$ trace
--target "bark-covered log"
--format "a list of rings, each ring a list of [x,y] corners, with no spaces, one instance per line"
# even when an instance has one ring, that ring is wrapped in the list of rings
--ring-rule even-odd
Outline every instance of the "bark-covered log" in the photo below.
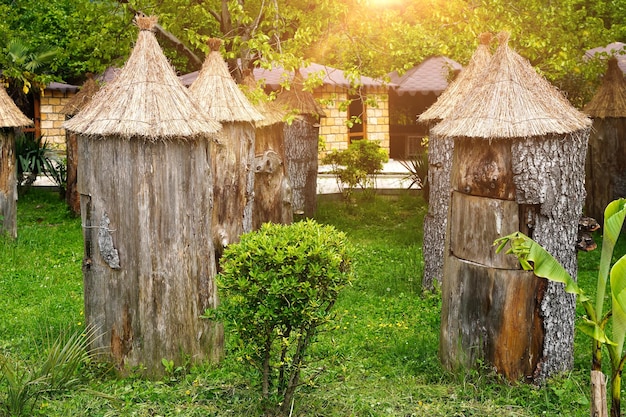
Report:
[[[107,356],[123,371],[129,367],[143,365],[147,375],[157,377],[163,373],[162,359],[169,359],[179,364],[188,359],[194,362],[219,359],[222,354],[223,331],[218,324],[200,318],[206,309],[217,306],[217,296],[214,278],[216,271],[211,224],[213,193],[209,140],[158,142],[153,143],[141,140],[91,139],[80,137],[78,151],[79,172],[78,187],[80,193],[85,251],[83,266],[86,323],[97,328],[100,335],[92,346]]]
[[[429,140],[428,160],[429,164],[428,171],[429,195],[428,212],[424,219],[424,228],[423,247],[424,267],[422,284],[425,289],[432,290],[434,279],[441,284],[443,275],[444,253],[444,246],[448,212],[450,199],[450,178],[454,145],[454,140],[452,139],[438,137],[431,132]]]
[[[593,128],[589,141],[586,168],[586,185],[587,196],[585,203],[585,214],[596,219],[601,224],[604,219],[604,209],[613,200],[626,197],[626,118],[609,118],[601,119],[594,119]]]
[[[317,182],[318,160],[319,126],[314,116],[308,115],[301,115],[290,124],[285,124],[284,130],[285,140],[285,163],[287,175],[292,188],[292,206],[294,213],[302,214],[307,217],[313,217],[317,208]]]
[[[529,231],[531,237],[540,244],[560,262],[572,277],[577,277],[577,258],[575,245],[577,239],[578,225],[585,197],[583,164],[585,160],[588,137],[588,131],[584,130],[561,137],[545,138],[541,140],[534,138],[515,140],[512,145],[512,150],[514,179],[517,191],[517,203],[524,204],[537,205],[539,209],[534,211],[533,227]],[[544,322],[545,338],[542,362],[538,365],[537,380],[541,380],[562,371],[571,369],[573,362],[573,350],[575,299],[573,295],[565,293],[562,283],[549,282],[541,306],[541,314]]]
[[[287,177],[284,160],[284,130],[283,123],[277,123],[272,125],[256,128],[255,151],[256,152],[254,169],[255,175],[255,194],[253,214],[253,230],[258,229],[263,223],[268,222],[283,224],[290,224],[293,220],[292,197],[292,188]]]
[[[443,364],[450,368],[473,366],[478,359],[490,364],[510,380],[522,377],[537,382],[572,367],[575,303],[574,297],[564,292],[562,285],[522,274],[516,259],[494,253],[493,242],[496,238],[519,230],[529,235],[549,251],[575,278],[577,270],[575,248],[584,194],[584,173],[580,169],[585,157],[587,131],[579,131],[563,137],[533,138],[499,141],[460,139],[455,142],[451,182],[452,194],[446,237],[440,350]],[[522,362],[514,362],[513,357],[523,358]]]
[[[223,124],[222,131],[218,139],[218,143],[213,146],[211,159],[212,163],[214,200],[212,227],[213,227],[215,247],[219,257],[225,245],[238,241],[241,234],[252,231],[252,218],[254,191],[254,148],[255,134],[253,124],[246,122],[229,122]]]
[[[2,128],[0,131],[0,234],[5,234],[12,238],[17,238],[17,171],[15,149],[15,137],[13,128]]]
[[[537,312],[541,281],[530,272],[519,270],[502,270],[449,256],[445,263],[445,278],[443,284],[442,325],[440,339],[440,357],[445,367],[451,370],[467,369],[472,367],[479,361],[485,361],[502,375],[513,381],[523,378],[532,380],[543,342],[541,324]]]
[[[70,132],[66,132],[66,165],[67,167],[66,202],[71,211],[76,215],[80,215],[80,195],[77,189],[77,172],[78,168],[77,163],[78,158],[77,153],[77,134]]]

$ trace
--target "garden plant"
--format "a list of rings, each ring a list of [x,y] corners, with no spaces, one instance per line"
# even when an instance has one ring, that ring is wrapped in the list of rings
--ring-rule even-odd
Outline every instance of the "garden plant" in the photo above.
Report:
[[[351,143],[347,149],[343,150],[333,150],[322,159],[322,163],[331,165],[332,169],[331,172],[336,178],[338,186],[344,196],[349,200],[355,188],[359,188],[366,191],[372,191],[374,188],[376,176],[382,171],[384,163],[388,162],[388,156],[385,150],[381,148],[377,142],[368,140],[358,140]]]
[[[496,251],[500,252],[509,244],[508,252],[517,256],[523,269],[534,271],[535,275],[564,284],[566,292],[576,295],[579,302],[583,305],[586,315],[578,328],[593,339],[592,356],[592,372],[602,372],[602,347],[606,346],[610,357],[611,371],[611,417],[620,417],[621,377],[626,357],[622,352],[626,335],[626,255],[622,256],[611,266],[614,249],[623,226],[626,213],[626,199],[620,199],[612,202],[606,207],[604,215],[604,229],[601,258],[599,263],[595,305],[586,293],[556,259],[540,245],[521,232],[514,233],[496,240],[494,244],[498,246]],[[603,307],[607,283],[609,279],[612,306],[606,313]],[[610,319],[612,332],[610,339],[605,330]],[[600,407],[595,404],[591,404],[596,409]],[[603,397],[598,401],[604,401]]]
[[[403,193],[395,196],[377,195],[370,199],[355,193],[355,204],[349,206],[334,196],[320,196],[315,220],[345,233],[354,248],[352,267],[354,278],[339,294],[332,310],[333,322],[320,328],[309,348],[301,383],[296,392],[292,416],[343,417],[347,416],[402,417],[415,416],[589,417],[589,347],[587,335],[576,332],[573,371],[546,380],[541,386],[508,383],[499,379],[487,365],[458,374],[450,374],[443,370],[437,355],[442,296],[437,292],[422,291],[422,223],[427,207],[421,195],[413,193]],[[56,192],[46,187],[33,187],[18,201],[18,226],[20,233],[17,240],[0,240],[0,353],[26,369],[37,369],[44,360],[48,340],[55,340],[58,335],[84,331],[82,266],[83,246],[81,221],[71,214]],[[165,377],[157,380],[143,379],[141,367],[128,369],[128,376],[120,378],[110,364],[91,361],[80,370],[82,386],[67,391],[41,394],[31,415],[53,417],[155,416],[218,417],[263,416],[267,402],[262,397],[262,375],[241,354],[234,326],[226,322],[226,354],[219,364],[164,363]],[[595,296],[600,250],[579,254],[578,284],[588,293]],[[626,241],[621,235],[614,252],[626,254]],[[0,393],[6,392],[6,379],[0,382]],[[270,400],[274,401],[277,386],[274,382]]]
[[[293,406],[293,397],[298,386],[312,382],[318,371],[306,369],[307,359],[311,345],[315,340],[317,333],[333,321],[331,311],[341,290],[350,283],[352,256],[350,246],[345,234],[328,225],[321,225],[312,220],[307,220],[288,225],[266,223],[257,231],[242,235],[240,242],[227,246],[221,261],[221,272],[218,278],[219,293],[223,302],[215,312],[208,311],[210,316],[229,322],[237,340],[237,355],[260,371],[262,375],[262,396],[266,403],[266,411],[271,412],[277,407],[279,415],[288,415]],[[307,371],[307,380],[301,381],[301,371]]]

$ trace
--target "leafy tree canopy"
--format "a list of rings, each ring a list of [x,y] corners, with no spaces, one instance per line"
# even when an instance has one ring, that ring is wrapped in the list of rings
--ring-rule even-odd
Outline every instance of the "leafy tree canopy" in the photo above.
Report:
[[[0,0],[0,13],[7,17],[0,23],[0,64],[4,70],[14,64],[7,58],[7,46],[14,37],[23,40],[34,51],[56,48],[60,51],[53,61],[41,70],[66,81],[73,81],[87,72],[100,72],[108,65],[119,65],[126,58],[136,34],[131,21],[136,12],[157,15],[164,32],[174,36],[161,44],[180,73],[195,70],[207,52],[206,41],[209,37],[223,37],[226,56],[234,76],[239,77],[246,68],[279,64],[292,69],[308,61],[332,65],[352,73],[380,77],[394,70],[405,71],[431,55],[442,54],[465,64],[475,49],[479,32],[508,30],[511,34],[510,45],[580,105],[593,89],[601,67],[582,60],[585,50],[614,41],[626,40],[626,25],[621,17],[626,11],[626,0],[458,0],[453,2],[440,0],[215,0],[37,0]]]

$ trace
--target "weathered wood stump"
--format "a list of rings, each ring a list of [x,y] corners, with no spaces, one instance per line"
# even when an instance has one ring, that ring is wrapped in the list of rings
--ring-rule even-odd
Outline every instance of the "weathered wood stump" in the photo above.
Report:
[[[593,118],[593,127],[589,142],[586,164],[586,184],[587,197],[585,203],[585,214],[602,223],[604,219],[604,209],[612,201],[626,196],[626,81],[615,57],[611,57],[608,61],[607,70],[600,87],[592,99],[584,108],[585,113]]]
[[[317,208],[317,189],[319,126],[313,115],[302,115],[290,124],[286,124],[284,128],[285,146],[285,163],[287,175],[292,188],[292,206],[295,214],[313,218]]]
[[[98,327],[100,335],[93,346],[98,349],[107,349],[120,370],[139,365],[146,366],[148,375],[162,374],[161,360],[166,358],[181,364],[187,356],[192,362],[220,359],[223,335],[218,324],[199,318],[206,310],[217,306],[217,292],[213,278],[216,272],[210,216],[212,197],[212,181],[209,142],[154,142],[80,138],[78,163],[81,168],[78,185],[81,196],[81,216],[83,220],[85,256],[83,264],[86,322]]]
[[[5,234],[12,238],[17,238],[17,171],[15,149],[15,136],[13,128],[0,128],[0,234]]]
[[[522,271],[513,255],[495,254],[493,243],[496,238],[518,231],[529,235],[555,257],[574,278],[577,272],[576,251],[578,228],[584,196],[584,174],[582,170],[591,121],[571,106],[559,92],[537,73],[527,61],[508,48],[508,34],[501,33],[499,48],[481,74],[482,80],[456,109],[432,130],[437,135],[455,140],[450,181],[452,195],[449,212],[445,247],[440,353],[442,362],[448,369],[469,368],[481,362],[491,367],[508,379],[537,382],[572,367],[575,305],[575,297],[565,292],[562,284],[539,279],[530,273]]]
[[[65,129],[78,134],[78,183],[84,241],[83,271],[86,324],[94,328],[97,336],[91,348],[113,362],[122,373],[139,366],[146,376],[158,378],[164,374],[163,358],[177,364],[220,359],[223,349],[223,331],[220,325],[201,317],[205,310],[217,306],[217,293],[214,279],[216,267],[211,220],[213,197],[211,139],[222,126],[204,114],[180,82],[160,48],[153,32],[156,21],[155,17],[137,16],[136,21],[141,30],[136,44],[126,64],[114,80],[92,98],[86,107],[64,124]]]
[[[292,188],[286,173],[283,128],[283,122],[256,128],[255,157],[254,171],[255,175],[255,194],[253,214],[253,230],[259,229],[264,222],[271,222],[281,224],[289,224],[293,221],[292,198]]]

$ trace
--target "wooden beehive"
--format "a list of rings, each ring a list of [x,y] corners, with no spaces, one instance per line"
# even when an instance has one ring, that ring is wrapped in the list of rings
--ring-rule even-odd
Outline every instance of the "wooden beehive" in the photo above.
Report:
[[[604,219],[604,209],[613,200],[626,197],[626,81],[616,58],[612,57],[608,61],[608,68],[603,80],[602,84],[592,99],[584,108],[584,112],[593,118],[593,128],[590,136],[586,164],[586,185],[587,197],[585,201],[585,214],[602,223]]]
[[[584,197],[584,175],[582,169],[591,121],[571,106],[559,92],[535,72],[529,63],[508,47],[508,34],[499,34],[500,46],[482,73],[483,82],[464,98],[463,103],[433,129],[438,136],[455,139],[451,178],[451,195],[444,267],[440,356],[445,367],[452,369],[474,366],[478,362],[489,364],[510,380],[539,380],[572,367],[575,302],[574,297],[564,292],[562,285],[539,279],[530,272],[522,271],[514,255],[496,255],[492,243],[497,238],[516,231],[525,232],[547,249],[572,275],[576,277],[576,235]]]
[[[4,86],[0,86],[0,234],[8,235],[11,238],[17,238],[17,164],[15,150],[15,128],[32,125],[32,121],[25,116],[14,103],[5,90]]]
[[[162,359],[171,360],[178,365],[186,361],[219,360],[223,351],[223,330],[217,323],[201,318],[206,309],[217,306],[217,293],[214,280],[216,269],[211,223],[213,192],[210,154],[212,138],[220,128],[219,123],[207,117],[191,98],[187,90],[180,82],[160,48],[152,31],[156,18],[136,17],[140,31],[136,44],[127,62],[115,79],[102,88],[84,108],[64,125],[66,129],[78,135],[78,184],[84,240],[84,259],[83,264],[86,324],[95,328],[98,335],[93,347],[115,363],[121,372],[141,364],[147,376],[158,377],[164,373]]]
[[[198,76],[189,89],[191,94],[206,114],[222,123],[223,127],[211,154],[213,172],[214,190],[213,225],[215,246],[219,257],[227,244],[237,242],[241,234],[252,231],[252,213],[254,201],[254,168],[255,130],[254,123],[263,120],[263,116],[251,104],[230,75],[227,65],[220,52],[221,39],[211,38],[208,43],[211,51],[207,57]]]

